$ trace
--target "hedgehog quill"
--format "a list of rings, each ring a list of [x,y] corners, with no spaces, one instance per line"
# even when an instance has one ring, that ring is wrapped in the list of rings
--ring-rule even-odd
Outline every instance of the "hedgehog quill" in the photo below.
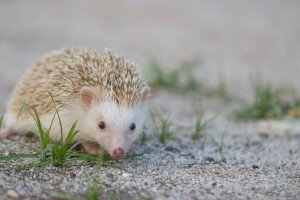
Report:
[[[0,139],[7,138],[15,133],[19,134],[23,134],[27,132],[38,132],[37,128],[29,112],[24,111],[18,118],[18,113],[21,105],[26,104],[32,106],[36,109],[45,127],[50,126],[55,109],[52,101],[49,95],[51,93],[58,108],[64,129],[70,128],[75,121],[78,120],[77,129],[79,132],[74,139],[74,141],[86,141],[82,145],[86,152],[93,155],[98,154],[101,150],[100,146],[114,158],[118,159],[124,157],[131,145],[139,135],[142,130],[147,114],[147,99],[149,95],[150,89],[142,77],[138,72],[136,65],[132,62],[124,59],[110,52],[101,53],[94,51],[81,48],[71,48],[53,52],[40,59],[27,70],[15,88],[8,104],[4,119],[4,128],[0,134]],[[50,133],[51,138],[57,140],[61,140],[61,134],[58,120],[55,120]]]

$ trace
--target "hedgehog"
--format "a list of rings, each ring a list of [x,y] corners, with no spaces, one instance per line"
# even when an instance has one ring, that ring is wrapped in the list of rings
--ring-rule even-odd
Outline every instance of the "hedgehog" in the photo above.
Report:
[[[45,128],[52,127],[49,135],[51,139],[57,140],[61,140],[61,133],[57,117],[51,126],[52,119],[57,108],[61,118],[62,124],[64,130],[69,130],[76,120],[78,133],[74,138],[74,142],[80,141],[84,141],[83,148],[87,153],[95,155],[104,150],[112,157],[116,159],[124,157],[132,144],[142,131],[148,112],[147,101],[149,95],[150,89],[138,71],[137,67],[133,62],[108,51],[102,53],[92,50],[81,48],[67,48],[47,54],[30,67],[24,74],[13,91],[7,107],[4,119],[4,128],[0,134],[0,139],[7,138],[15,133],[22,134],[30,132],[37,133],[38,129],[33,118],[28,110],[23,111],[20,115],[20,107],[25,104],[35,108]],[[63,131],[63,137],[66,137],[67,131]]]

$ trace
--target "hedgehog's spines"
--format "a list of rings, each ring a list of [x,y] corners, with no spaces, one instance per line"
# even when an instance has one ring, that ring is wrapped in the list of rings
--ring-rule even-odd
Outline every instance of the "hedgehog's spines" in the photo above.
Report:
[[[51,99],[48,94],[50,91],[55,98],[56,105],[59,107],[66,107],[71,98],[75,97],[82,87],[93,87],[103,96],[117,102],[121,106],[132,106],[137,103],[139,92],[146,84],[138,72],[136,66],[133,62],[120,57],[108,50],[104,53],[100,53],[81,48],[68,48],[57,51],[54,51],[44,56],[38,61],[27,71],[14,90],[9,106],[9,110],[16,113],[20,104],[25,103],[31,105],[37,105],[36,108],[40,114],[44,114],[51,110]]]

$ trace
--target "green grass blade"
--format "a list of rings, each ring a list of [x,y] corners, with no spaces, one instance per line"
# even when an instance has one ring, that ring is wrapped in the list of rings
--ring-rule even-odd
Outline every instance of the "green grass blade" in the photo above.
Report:
[[[35,120],[37,128],[38,128],[39,135],[41,147],[40,154],[40,160],[41,162],[45,162],[47,158],[47,152],[49,151],[51,144],[54,144],[54,141],[49,137],[50,129],[50,127],[47,131],[43,126],[39,116],[35,108],[31,106],[29,106],[30,110],[30,113],[34,120]]]
[[[40,143],[41,147],[40,154],[40,159],[41,161],[45,161],[47,156],[47,147],[49,142],[49,138],[47,134],[45,133],[45,129],[42,124],[38,114],[35,108],[32,106],[26,104],[22,104],[22,105],[19,110],[17,118],[19,118],[22,113],[26,107],[27,108],[29,113],[32,117],[35,122],[36,125],[38,130]]]
[[[49,127],[46,131],[47,136],[49,137],[50,132],[52,128],[56,115],[56,114],[55,112],[53,116]]]
[[[0,131],[1,129],[3,120],[3,116],[1,116],[0,121]]]
[[[58,112],[58,110],[55,103],[54,99],[51,93],[49,91],[48,93],[50,96],[54,106],[55,111],[57,115],[60,129],[60,138],[61,136],[60,141],[60,143],[63,144],[63,131],[64,133],[62,123],[60,116]]]
[[[149,138],[147,137],[149,137],[147,133],[147,129],[146,126],[144,126],[142,132],[140,136],[140,138],[139,138],[141,143],[144,144],[148,141]]]
[[[68,150],[68,152],[72,151],[74,148],[83,143],[83,141],[79,141],[77,142],[71,146]]]
[[[224,139],[227,132],[227,128],[226,127],[222,135],[220,147],[220,153],[222,154],[223,153],[224,145]]]
[[[66,146],[66,147],[70,145],[71,142],[74,138],[78,132],[79,131],[75,131],[75,129],[77,125],[77,121],[78,122],[77,120],[72,126],[71,129],[70,129],[65,141],[64,146]]]
[[[20,106],[17,116],[17,121],[21,115],[26,107],[28,106],[28,105],[24,103]]]
[[[39,132],[40,136],[41,137],[43,142],[45,141],[45,135],[43,134],[44,132],[44,127],[42,125],[41,121],[37,112],[35,108],[34,107],[30,107],[30,111],[29,111],[34,120],[35,120],[36,124],[37,127]],[[32,112],[33,110],[33,114]]]
[[[53,97],[51,93],[49,91],[48,94],[49,94],[54,105],[55,111],[58,117],[60,129],[61,134],[61,138],[60,141],[62,145],[63,143],[63,130],[62,121],[57,108]]]

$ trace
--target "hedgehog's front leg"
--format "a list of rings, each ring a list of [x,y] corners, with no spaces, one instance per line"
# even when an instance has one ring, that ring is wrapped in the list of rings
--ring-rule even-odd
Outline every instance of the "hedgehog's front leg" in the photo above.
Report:
[[[14,134],[16,132],[9,126],[7,126],[7,127],[0,131],[0,140],[2,140],[8,138]]]
[[[86,152],[91,155],[99,155],[102,151],[98,145],[93,143],[87,142],[86,142],[82,144],[83,147]]]

